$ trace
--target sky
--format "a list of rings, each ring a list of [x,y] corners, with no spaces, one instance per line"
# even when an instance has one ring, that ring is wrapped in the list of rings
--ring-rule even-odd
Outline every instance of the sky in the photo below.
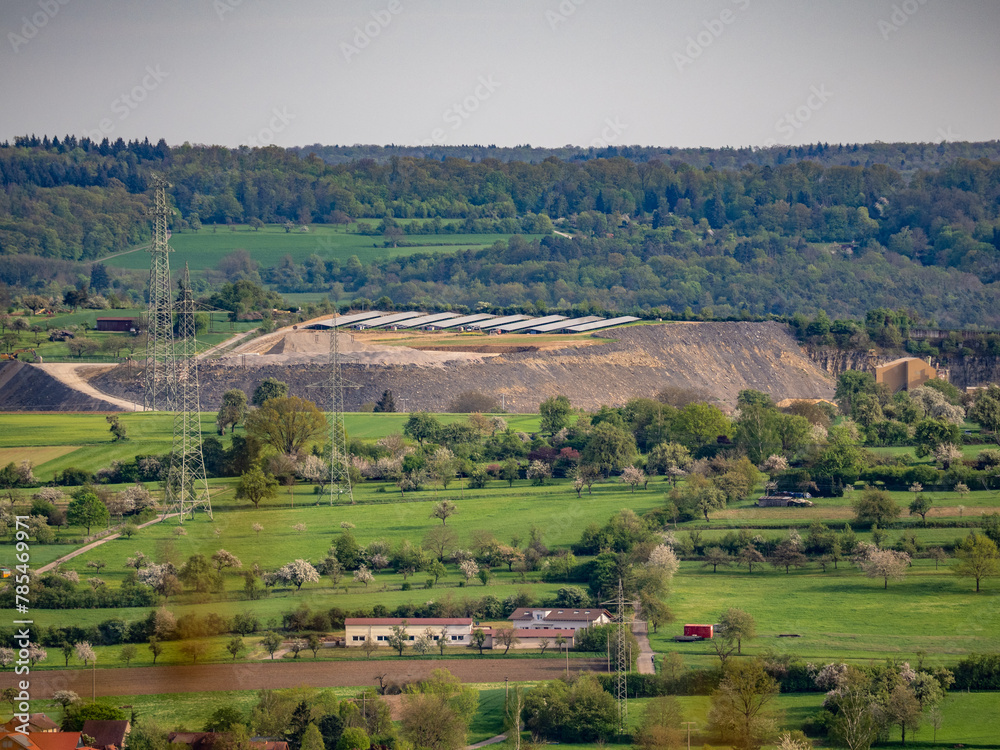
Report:
[[[333,144],[603,146],[715,147],[815,143],[978,141],[1000,139],[1000,43],[1000,3],[988,0],[303,0],[3,0],[0,6],[0,140],[28,133],[155,140],[236,146]]]

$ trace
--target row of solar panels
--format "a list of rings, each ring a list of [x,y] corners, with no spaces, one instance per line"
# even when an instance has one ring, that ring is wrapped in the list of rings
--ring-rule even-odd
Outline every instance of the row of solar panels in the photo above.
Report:
[[[327,319],[309,325],[310,329],[323,329],[353,327],[358,329],[375,328],[441,330],[451,329],[476,330],[490,332],[521,332],[538,333],[557,332],[578,333],[592,331],[636,321],[640,319],[633,316],[624,316],[608,319],[592,316],[574,319],[559,314],[533,318],[525,315],[496,316],[488,314],[462,315],[458,313],[438,313],[429,315],[421,312],[386,313],[379,311],[367,311]]]

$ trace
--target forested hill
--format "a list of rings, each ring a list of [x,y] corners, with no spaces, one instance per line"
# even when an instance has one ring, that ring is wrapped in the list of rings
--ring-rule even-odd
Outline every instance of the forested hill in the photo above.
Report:
[[[1000,141],[978,142],[835,144],[820,143],[797,146],[702,148],[671,148],[644,146],[573,146],[551,147],[476,145],[328,145],[316,144],[290,149],[304,157],[314,154],[331,164],[341,164],[362,159],[385,163],[396,157],[426,158],[440,160],[454,158],[478,161],[489,159],[505,162],[518,161],[536,164],[550,158],[573,162],[620,157],[639,163],[655,161],[690,165],[697,168],[740,169],[747,165],[773,167],[797,161],[811,161],[824,166],[869,166],[883,164],[906,174],[917,170],[937,169],[958,159],[981,159],[1000,160]]]
[[[383,220],[377,229],[394,245],[413,233],[546,232],[553,225],[574,239],[549,237],[536,244],[516,238],[485,252],[380,261],[368,267],[330,257],[260,271],[263,279],[282,291],[330,291],[335,283],[350,294],[376,299],[384,294],[400,304],[595,306],[611,310],[713,310],[717,315],[814,313],[858,317],[874,306],[911,309],[917,318],[947,325],[1000,327],[1000,160],[960,158],[911,174],[881,163],[861,166],[823,165],[828,153],[852,148],[816,146],[817,158],[772,165],[698,168],[676,160],[635,161],[621,156],[570,161],[549,157],[540,162],[393,157],[384,163],[368,158],[335,165],[278,148],[237,149],[103,141],[23,138],[0,149],[0,256],[33,255],[70,260],[95,260],[146,239],[149,176],[158,171],[168,178],[175,207],[173,231],[197,231],[204,223],[346,223],[365,216]],[[995,144],[877,145],[858,147],[859,154],[967,151],[974,155],[995,151]],[[0,281],[38,285],[45,279],[19,265],[15,282],[4,276],[0,257]]]

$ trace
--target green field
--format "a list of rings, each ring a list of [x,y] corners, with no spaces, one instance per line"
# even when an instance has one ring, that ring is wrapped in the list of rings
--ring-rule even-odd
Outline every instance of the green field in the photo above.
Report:
[[[287,233],[281,225],[267,225],[258,232],[245,225],[234,225],[235,232],[221,226],[214,232],[209,226],[197,232],[174,233],[170,239],[172,267],[179,268],[186,262],[195,274],[214,268],[223,257],[236,250],[246,250],[263,268],[277,265],[287,256],[300,263],[312,255],[327,259],[336,257],[346,261],[355,254],[363,264],[387,257],[426,253],[487,248],[512,236],[505,234],[466,234],[410,235],[400,239],[405,246],[387,248],[381,236],[364,235],[333,225],[311,225],[308,232],[296,230]],[[149,268],[149,256],[143,247],[102,260],[107,266],[133,270],[143,270]],[[538,239],[542,235],[523,235],[526,240]]]
[[[986,579],[978,595],[971,581],[951,575],[952,559],[936,568],[934,561],[918,557],[900,582],[868,578],[846,560],[824,572],[815,561],[788,574],[765,564],[750,574],[744,568],[720,567],[716,573],[696,559],[683,561],[667,600],[675,619],[650,637],[654,652],[680,654],[686,668],[708,668],[719,662],[707,643],[674,643],[683,623],[714,622],[728,606],[747,610],[758,622],[758,637],[743,644],[744,655],[785,654],[816,665],[840,660],[863,664],[894,658],[915,662],[921,653],[927,666],[952,665],[968,653],[1000,652],[1000,579]],[[640,515],[663,505],[670,483],[655,477],[645,490],[632,491],[616,481],[600,483],[579,499],[567,480],[552,480],[546,486],[490,481],[485,489],[470,490],[458,479],[445,490],[432,487],[402,496],[393,484],[366,481],[355,487],[355,503],[330,506],[306,482],[284,489],[258,509],[234,499],[234,479],[212,479],[214,523],[202,515],[184,524],[181,536],[173,519],[152,525],[131,539],[116,539],[62,564],[85,580],[96,573],[87,563],[99,559],[107,566],[97,574],[115,589],[127,573],[125,559],[139,551],[158,561],[181,566],[190,555],[227,549],[249,566],[272,570],[297,557],[318,563],[349,521],[359,545],[383,538],[394,546],[406,539],[418,544],[440,522],[430,516],[433,504],[447,497],[459,507],[446,525],[457,534],[457,547],[470,547],[475,533],[484,529],[506,543],[516,536],[523,542],[535,526],[550,550],[566,549],[591,522],[600,524],[626,506]],[[223,592],[212,594],[181,593],[166,603],[175,616],[213,612],[224,617],[252,611],[263,629],[280,627],[283,615],[305,605],[316,611],[352,611],[436,601],[448,606],[489,595],[501,600],[522,594],[535,601],[551,600],[565,581],[544,581],[540,570],[522,576],[499,565],[487,586],[475,579],[468,583],[453,563],[437,584],[425,589],[426,573],[408,577],[384,570],[366,587],[346,575],[335,588],[328,578],[296,589],[279,586],[263,600],[245,600],[239,571],[225,571]],[[71,465],[91,470],[140,454],[168,452],[172,438],[172,414],[123,413],[130,440],[113,444],[102,414],[0,414],[0,460],[38,457],[37,475],[46,478]],[[778,538],[818,520],[838,529],[852,518],[849,498],[817,498],[813,508],[757,508],[751,500],[739,501],[705,519],[680,524],[677,532],[695,531],[707,545],[738,528],[759,528],[764,538]],[[932,493],[935,511],[928,518],[948,525],[926,528],[905,513],[913,493],[891,493],[904,514],[889,534],[890,541],[911,530],[927,546],[952,543],[969,532],[956,525],[1000,506],[1000,493],[979,491],[966,494]],[[935,745],[927,727],[914,740],[922,747],[996,742],[984,713],[997,702],[996,694],[950,695],[945,705],[945,722]],[[216,706],[228,702],[248,708],[253,694],[211,694],[195,707],[196,697],[121,698],[168,725],[197,729]],[[65,625],[94,626],[113,617],[135,622],[149,615],[150,607],[32,611],[37,627]],[[371,440],[402,429],[406,414],[347,414],[345,421],[350,437]],[[488,686],[469,741],[482,740],[498,732],[500,689]],[[823,698],[819,693],[779,697],[786,727],[797,727],[816,710]],[[57,532],[57,544],[32,544],[32,564],[39,566],[70,550],[85,530],[69,526]],[[208,651],[199,661],[230,661],[226,635],[204,638]],[[704,727],[709,698],[695,697],[682,700],[693,721]],[[101,668],[120,667],[121,645],[96,647]],[[177,642],[169,642],[157,664],[190,664]],[[539,415],[505,415],[514,430],[537,431]],[[246,636],[247,659],[267,659],[258,635]],[[131,666],[150,666],[153,657],[141,643]],[[330,648],[318,656],[323,661],[362,657]],[[63,655],[52,647],[42,669],[62,667]],[[214,436],[214,414],[202,415],[203,436]],[[447,658],[475,658],[475,654],[456,649]],[[631,721],[641,716],[642,700],[633,702]],[[462,415],[439,415],[443,423],[466,418]],[[712,740],[695,732],[699,745]],[[392,658],[384,649],[375,660]]]
[[[38,332],[25,331],[20,334],[17,342],[10,349],[33,349],[45,362],[62,361],[77,362],[119,362],[130,354],[142,356],[144,352],[144,340],[127,333],[99,332],[95,330],[97,317],[140,317],[146,314],[146,309],[115,309],[111,310],[82,310],[52,315],[25,316],[24,320],[30,326],[37,326],[42,330]],[[256,328],[260,323],[246,322],[229,322],[229,313],[217,311],[207,315],[208,319],[206,327],[197,334],[198,352],[223,342],[238,333]],[[48,341],[49,330],[71,329],[76,328],[76,336],[91,339],[101,344],[115,336],[123,345],[117,356],[104,352],[78,357],[72,354],[65,341]],[[26,354],[21,356],[30,361]]]
[[[50,481],[55,473],[70,467],[79,468],[92,472],[110,465],[112,460],[132,459],[137,455],[168,453],[171,449],[173,434],[173,415],[168,413],[147,413],[137,412],[119,414],[127,427],[129,439],[124,442],[112,442],[104,415],[83,413],[69,414],[0,413],[0,456],[8,449],[11,455],[3,463],[28,457],[36,464],[35,475],[43,481]],[[400,433],[408,415],[399,413],[387,414],[349,413],[344,415],[348,438],[371,440],[393,433]],[[539,415],[503,415],[513,430],[537,431]],[[213,412],[202,412],[201,419],[203,437],[218,437]],[[465,419],[465,415],[439,415],[440,421],[448,423]],[[51,446],[76,446],[72,451],[49,451]],[[229,446],[231,435],[221,437],[224,446]],[[40,448],[36,458],[30,448]]]

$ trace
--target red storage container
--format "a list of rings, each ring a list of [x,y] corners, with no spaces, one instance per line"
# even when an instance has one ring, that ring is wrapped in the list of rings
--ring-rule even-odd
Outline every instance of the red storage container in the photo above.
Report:
[[[711,624],[686,624],[684,627],[684,636],[699,636],[706,639],[712,639],[714,626]]]

